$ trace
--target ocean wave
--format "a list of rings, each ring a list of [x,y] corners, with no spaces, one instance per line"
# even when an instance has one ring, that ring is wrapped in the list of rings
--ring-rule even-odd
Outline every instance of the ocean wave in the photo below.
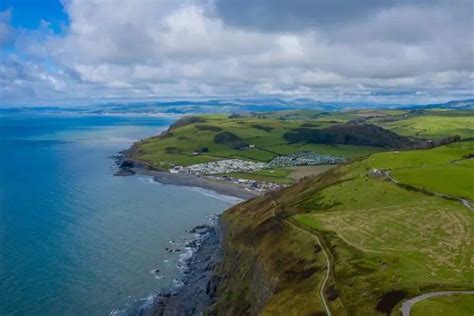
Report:
[[[220,194],[214,191],[196,187],[192,187],[191,190],[199,193],[206,196],[232,204],[237,204],[244,201],[245,200],[237,197],[236,197]]]
[[[110,316],[123,316],[143,314],[149,314],[148,312],[152,309],[156,301],[157,295],[152,294],[148,296],[147,297],[135,300],[129,307],[124,309],[111,311]]]
[[[162,185],[162,184],[154,180],[153,177],[149,176],[138,176],[137,179],[139,182],[144,183],[153,184]]]

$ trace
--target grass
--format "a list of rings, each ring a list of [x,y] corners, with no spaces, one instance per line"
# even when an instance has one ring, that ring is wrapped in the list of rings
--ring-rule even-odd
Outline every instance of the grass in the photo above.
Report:
[[[252,173],[242,173],[244,172],[236,173],[230,173],[225,175],[236,178],[247,179],[262,181],[272,182],[276,183],[289,184],[293,183],[293,179],[289,176],[293,170],[281,168],[275,169],[266,169],[262,170]]]
[[[315,178],[306,179],[278,193],[271,193],[224,212],[223,221],[229,232],[226,243],[232,254],[226,253],[227,273],[231,271],[232,279],[224,281],[224,306],[241,305],[242,301],[231,294],[235,283],[246,288],[240,298],[259,294],[258,289],[277,288],[265,307],[263,314],[316,314],[324,310],[315,291],[324,273],[324,259],[320,250],[313,242],[313,253],[309,252],[311,238],[304,238],[298,230],[289,228],[285,223],[290,220],[309,231],[318,235],[325,249],[329,251],[333,268],[327,288],[335,289],[336,298],[329,302],[334,315],[380,315],[392,312],[396,314],[400,299],[411,297],[428,292],[443,290],[471,290],[474,277],[474,213],[458,202],[405,189],[383,178],[368,175],[374,163],[415,170],[423,168],[425,161],[441,164],[449,163],[470,151],[471,144],[461,143],[429,151],[395,153],[377,153],[371,157],[331,169]],[[398,291],[402,296],[384,305],[382,298]],[[278,280],[273,286],[267,283],[256,285],[256,277],[260,280]],[[305,280],[304,286],[299,284],[298,274]],[[458,164],[470,164],[464,160]],[[450,186],[458,188],[454,181]],[[308,291],[312,291],[312,296],[308,298]],[[303,267],[312,267],[310,272]],[[284,309],[291,304],[291,310]]]
[[[188,165],[224,159],[230,159],[234,158],[266,162],[278,155],[287,154],[303,151],[312,151],[324,154],[336,155],[349,158],[362,156],[382,150],[380,148],[337,145],[299,144],[290,144],[284,139],[283,135],[293,129],[301,127],[301,125],[311,123],[314,128],[323,128],[335,123],[319,121],[320,117],[313,111],[301,112],[287,112],[262,115],[250,115],[241,117],[231,118],[225,115],[204,115],[200,116],[206,121],[175,128],[165,137],[152,137],[141,142],[138,146],[138,151],[135,158],[148,162],[154,166],[166,169],[173,165]],[[214,137],[221,132],[229,132],[235,134],[245,143],[255,147],[241,150],[225,144],[215,144]],[[208,151],[194,157],[193,152],[202,150],[204,147]]]
[[[302,151],[310,151],[349,158],[359,157],[382,150],[380,148],[356,146],[305,144],[290,144],[282,137],[285,133],[310,122],[318,128],[328,127],[332,123],[320,122],[316,119],[308,120],[303,120],[301,112],[285,112],[285,115],[281,113],[230,118],[225,115],[201,115],[206,121],[175,128],[165,137],[152,137],[141,142],[138,146],[138,151],[135,158],[145,161],[157,168],[167,169],[174,165],[188,165],[226,159],[241,159],[266,162],[278,155],[295,153]],[[230,132],[238,136],[244,143],[254,145],[254,148],[236,149],[224,144],[214,144],[214,137],[220,132]],[[193,151],[201,151],[204,147],[208,150],[197,157],[193,155]],[[314,112],[309,112],[304,115],[313,116]]]
[[[300,200],[293,207],[301,212],[293,217],[300,223],[321,233],[332,250],[335,261],[334,281],[341,292],[341,298],[347,310],[364,315],[378,314],[373,310],[382,294],[394,290],[400,290],[412,296],[436,289],[469,288],[473,286],[468,280],[474,279],[474,269],[472,263],[474,252],[474,213],[463,207],[460,203],[403,189],[384,179],[366,176],[370,166],[368,159],[339,168],[340,177],[337,183],[316,191],[309,190],[301,196],[293,197]]]
[[[241,172],[237,173],[229,173],[224,175],[236,178],[247,179],[271,182],[283,184],[291,184],[307,176],[315,176],[335,167],[335,165],[319,165],[315,166],[303,166],[283,168],[268,169],[264,169],[253,173],[245,173]]]
[[[457,116],[453,115],[449,112],[428,112],[421,116],[412,116],[408,118],[394,121],[392,122],[381,123],[377,124],[384,128],[389,129],[403,136],[415,136],[425,138],[436,138],[451,135],[458,135],[464,138],[474,137],[474,114],[467,112],[462,116]]]
[[[457,295],[444,296],[431,298],[417,303],[412,307],[411,315],[416,316],[422,316],[426,315],[437,316],[443,316],[447,315],[454,316],[470,316],[474,315],[474,295],[469,295],[455,294]]]
[[[278,155],[290,154],[303,151],[311,151],[325,154],[341,156],[350,159],[359,157],[382,151],[382,148],[372,147],[341,145],[307,144],[303,143],[289,144],[282,135],[292,130],[303,126],[319,129],[327,127],[337,123],[343,123],[353,120],[365,119],[370,123],[376,124],[405,136],[415,136],[425,138],[437,138],[449,135],[459,134],[463,137],[474,137],[474,115],[467,113],[456,115],[452,112],[447,111],[441,112],[427,111],[421,115],[415,115],[406,111],[369,109],[337,112],[297,111],[287,111],[240,116],[231,118],[224,114],[208,114],[200,116],[206,121],[175,128],[167,137],[152,137],[139,144],[139,151],[135,158],[148,162],[154,166],[166,169],[173,165],[187,165],[225,159],[237,158],[265,162]],[[218,132],[230,132],[238,136],[244,143],[254,145],[254,148],[243,150],[236,149],[224,144],[216,144],[213,140]],[[193,152],[201,150],[206,147],[208,151],[199,156],[193,156]]]
[[[403,183],[426,189],[426,190],[469,199],[474,201],[474,160],[465,160],[463,157],[474,152],[474,142],[462,142],[452,144],[448,146],[444,146],[429,150],[425,150],[401,152],[389,152],[377,154],[370,157],[370,163],[374,168],[383,169],[390,169],[394,178]]]
[[[398,315],[397,307],[403,299],[432,291],[449,290],[472,290],[474,275],[474,213],[458,202],[401,187],[384,178],[368,175],[373,168],[390,169],[393,176],[402,182],[437,192],[472,198],[474,160],[466,160],[465,156],[474,153],[474,142],[461,142],[428,150],[393,152],[378,152],[372,148],[353,148],[344,146],[300,145],[285,144],[274,134],[272,141],[255,132],[255,141],[260,149],[280,154],[288,154],[306,148],[328,153],[345,152],[345,157],[372,155],[332,169],[314,178],[304,179],[282,191],[269,193],[256,199],[239,205],[225,212],[221,219],[227,230],[224,276],[230,276],[220,288],[222,295],[217,304],[222,312],[234,307],[234,314],[246,314],[251,305],[248,298],[263,297],[273,290],[262,311],[263,315],[317,315],[323,311],[317,290],[325,271],[322,251],[309,237],[285,224],[290,221],[317,235],[325,249],[331,254],[332,270],[328,285],[337,295],[329,303],[334,315]],[[396,116],[392,127],[401,126],[400,121],[409,120],[405,128],[406,135],[447,136],[464,124],[463,117],[470,117],[447,112],[443,118],[453,118],[452,124],[443,124],[433,119],[444,115],[430,111],[421,115],[398,112],[384,112],[385,116]],[[473,303],[471,298],[454,296],[447,298],[435,298],[415,305],[413,315],[436,315],[437,310],[444,315],[462,315]],[[356,117],[377,117],[379,124],[382,120],[380,113],[352,111],[335,114],[312,113],[311,124],[330,124],[331,120],[350,120]],[[302,124],[286,116],[284,121],[274,129],[290,128],[291,124]],[[275,171],[278,177],[290,177],[289,168]],[[380,304],[392,293],[402,294],[387,304]],[[471,124],[464,135],[468,137]],[[266,170],[261,176],[270,176]]]

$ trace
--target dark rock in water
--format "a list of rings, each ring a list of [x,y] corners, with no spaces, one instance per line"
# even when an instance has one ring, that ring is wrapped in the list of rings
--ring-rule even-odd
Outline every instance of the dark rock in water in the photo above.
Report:
[[[212,226],[208,225],[198,225],[189,231],[189,233],[193,233],[203,234],[208,232],[214,229]]]
[[[192,233],[198,233],[202,236],[199,241],[192,241],[187,244],[187,248],[192,246],[197,249],[193,256],[189,261],[189,264],[184,271],[184,275],[181,281],[184,285],[176,289],[174,293],[168,296],[161,295],[159,302],[155,304],[154,315],[200,315],[203,310],[214,303],[214,297],[219,279],[214,275],[214,268],[218,260],[220,260],[219,244],[219,240],[216,229],[212,226],[206,225],[199,225],[192,230]]]
[[[160,271],[159,269],[155,269],[154,268],[153,273],[157,274],[161,272]]]
[[[130,169],[120,169],[113,175],[118,176],[129,176],[137,174],[134,172],[136,171],[134,171]]]
[[[137,173],[132,169],[135,167],[135,163],[131,160],[126,159],[126,155],[125,153],[121,153],[121,154],[113,156],[112,158],[114,158],[115,162],[118,166],[118,171],[113,175],[118,176],[129,176],[134,175]]]

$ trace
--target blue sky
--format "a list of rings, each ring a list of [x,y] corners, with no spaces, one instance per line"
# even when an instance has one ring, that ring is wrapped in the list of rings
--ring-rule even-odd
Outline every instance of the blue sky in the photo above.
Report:
[[[1,0],[0,8],[0,105],[24,105],[83,104],[114,101],[154,100],[164,98],[242,98],[249,97],[310,98],[321,101],[387,103],[427,103],[474,97],[474,2],[467,0],[444,1],[440,0],[292,0],[90,0]]]
[[[60,1],[56,0],[2,0],[0,3],[0,11],[11,10],[12,15],[11,20],[11,25],[16,28],[34,29],[38,29],[42,20],[47,21],[51,24],[51,29],[60,34],[63,25],[67,25],[68,17]]]

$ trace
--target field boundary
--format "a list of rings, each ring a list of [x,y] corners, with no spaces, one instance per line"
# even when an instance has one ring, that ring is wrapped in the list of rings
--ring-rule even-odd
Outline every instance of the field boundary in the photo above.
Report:
[[[437,196],[451,201],[455,200],[456,201],[460,202],[460,203],[471,211],[474,211],[474,207],[469,200],[468,200],[464,198],[450,195],[442,193],[430,191],[420,187],[415,186],[401,182],[396,179],[391,175],[390,171],[384,171],[385,177],[398,186],[405,189],[408,189],[425,194]]]

